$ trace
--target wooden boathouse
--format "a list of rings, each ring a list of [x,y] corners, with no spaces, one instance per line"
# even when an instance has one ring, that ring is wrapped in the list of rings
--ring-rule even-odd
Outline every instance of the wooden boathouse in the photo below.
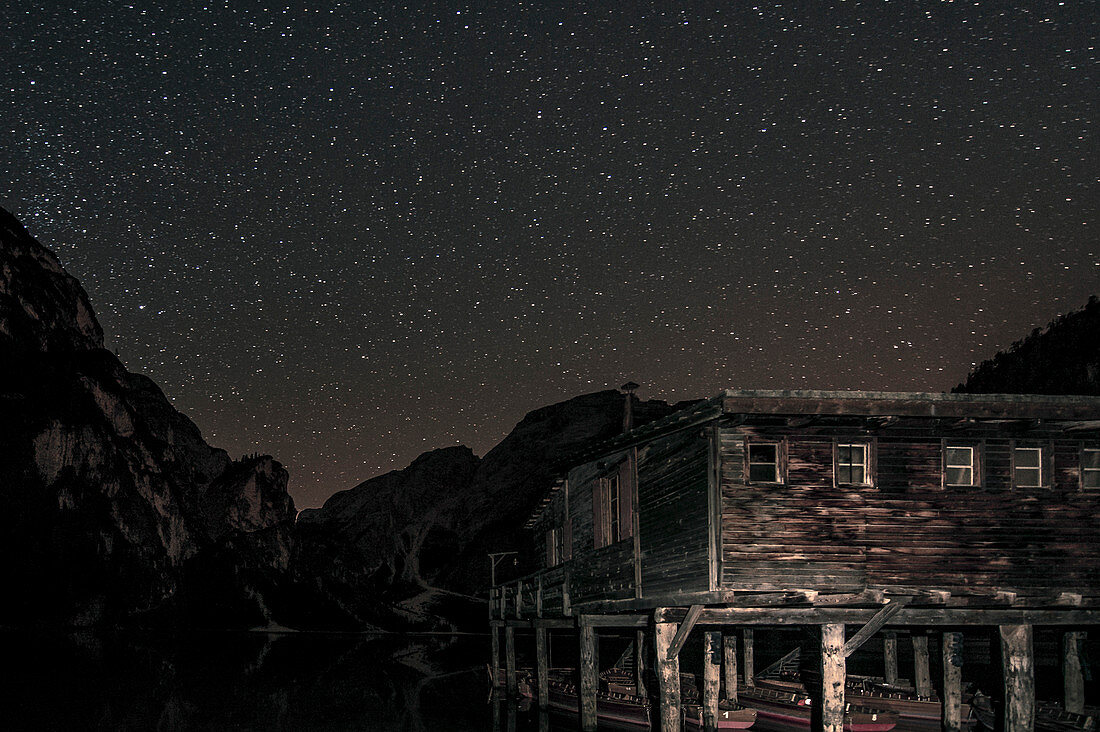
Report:
[[[1032,730],[1035,718],[1033,628],[1054,628],[1063,640],[1064,699],[1070,712],[1084,705],[1080,649],[1087,626],[1100,624],[1100,398],[1030,395],[730,390],[595,446],[566,467],[529,522],[543,569],[489,590],[493,667],[503,651],[507,691],[516,691],[515,629],[533,629],[540,705],[547,699],[547,632],[570,628],[578,634],[580,721],[583,730],[596,729],[597,635],[603,629],[636,634],[636,648],[652,649],[634,665],[640,693],[645,693],[641,666],[651,663],[658,685],[660,729],[681,729],[680,653],[691,632],[700,633],[704,647],[702,693],[704,721],[713,728],[723,676],[725,696],[736,700],[738,679],[753,679],[753,629],[800,626],[818,672],[811,688],[816,728],[839,732],[843,728],[846,659],[873,635],[882,634],[884,677],[897,679],[897,638],[911,638],[916,692],[931,695],[928,638],[937,634],[942,654],[943,727],[960,729],[963,636],[979,632],[998,638],[1003,668],[1003,729]]]

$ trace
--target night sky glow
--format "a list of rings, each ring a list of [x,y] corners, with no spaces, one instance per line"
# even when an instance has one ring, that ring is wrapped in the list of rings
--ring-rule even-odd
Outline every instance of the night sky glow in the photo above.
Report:
[[[288,465],[295,502],[306,508],[377,473],[404,466],[424,450],[463,442],[482,455],[530,409],[578,394],[638,380],[643,398],[681,399],[710,396],[727,387],[946,390],[964,378],[969,367],[1100,291],[1096,117],[1100,16],[1093,2],[986,2],[604,3],[326,3],[310,8],[237,2],[199,4],[95,2],[11,4],[5,17],[0,198],[87,288],[112,348],[131,369],[151,376],[214,444],[239,454],[267,451]]]

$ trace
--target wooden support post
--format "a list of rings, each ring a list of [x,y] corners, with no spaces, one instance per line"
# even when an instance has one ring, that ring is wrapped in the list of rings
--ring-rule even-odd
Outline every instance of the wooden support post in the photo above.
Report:
[[[547,637],[548,629],[544,627],[536,626],[535,631],[537,672],[538,696],[538,705],[540,709],[546,709],[548,705],[549,692],[548,685],[548,672],[549,666]]]
[[[962,683],[963,635],[959,632],[944,632],[942,636],[943,678],[942,722],[944,732],[959,732],[962,728],[961,708],[962,694]]]
[[[659,720],[661,732],[679,732],[681,728],[681,697],[678,656],[668,654],[677,631],[677,623],[655,623],[654,643],[655,647],[655,669],[657,674],[660,692],[660,711]]]
[[[923,634],[913,634],[912,641],[914,656],[914,685],[918,695],[927,697],[932,695],[932,689],[929,666],[928,636]]]
[[[718,708],[722,655],[722,635],[720,631],[715,630],[704,633],[703,681],[702,696],[703,706],[702,710],[704,729],[708,732],[717,729]]]
[[[738,698],[738,670],[737,647],[737,635],[728,633],[724,638],[724,663],[725,697],[731,703],[736,703]]]
[[[582,622],[580,629],[580,669],[579,704],[581,729],[585,732],[595,732],[597,725],[596,696],[598,688],[598,677],[596,643],[596,633],[595,628]]]
[[[844,650],[845,640],[845,628],[843,624],[826,624],[821,627],[822,726],[823,732],[844,732],[846,663]]]
[[[516,697],[518,689],[516,671],[516,665],[514,627],[507,625],[505,627],[505,647],[506,681],[507,693],[509,697]]]
[[[892,685],[897,684],[898,678],[898,667],[897,636],[895,631],[885,631],[883,641],[884,679],[887,684]]]
[[[754,667],[753,628],[744,628],[742,632],[743,648],[743,678],[746,686],[754,686]]]
[[[645,650],[645,631],[641,630],[637,630],[635,634],[635,651],[634,655],[635,689],[636,695],[642,698],[647,698],[647,693],[644,680],[645,659],[646,657]]]
[[[504,680],[501,674],[500,655],[500,630],[498,626],[494,625],[490,627],[491,639],[491,665],[493,684],[494,688],[503,686]]]
[[[1005,732],[1020,732],[1033,730],[1035,718],[1035,693],[1033,647],[1033,627],[1027,624],[1003,625],[999,626],[1004,682],[1004,723],[1003,728]]]
[[[1080,714],[1084,714],[1084,679],[1080,655],[1080,651],[1086,636],[1085,632],[1075,631],[1064,633],[1063,640],[1064,703],[1066,711]]]

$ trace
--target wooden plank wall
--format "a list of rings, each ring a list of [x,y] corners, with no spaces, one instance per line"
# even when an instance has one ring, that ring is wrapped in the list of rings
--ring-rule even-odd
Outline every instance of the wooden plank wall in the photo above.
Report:
[[[593,501],[593,489],[596,481],[627,458],[624,452],[576,468],[569,473],[570,503],[573,549],[570,584],[571,602],[580,603],[591,600],[624,599],[634,597],[633,539],[626,539],[605,547],[595,548]]]
[[[1051,485],[1043,488],[1013,488],[1011,484],[1012,439],[987,434],[954,434],[951,443],[980,445],[982,486],[942,488],[942,440],[926,432],[878,434],[876,486],[833,486],[831,434],[792,434],[786,429],[789,480],[786,485],[746,485],[743,477],[744,435],[755,430],[744,426],[722,429],[721,461],[723,588],[737,590],[815,589],[823,592],[910,587],[946,590],[957,596],[988,596],[1000,590],[1016,592],[1023,601],[1046,602],[1065,591],[1100,600],[1100,492],[1079,488],[1079,441],[1052,437],[1015,444],[1043,446]],[[755,429],[758,438],[782,438],[781,428]],[[840,434],[841,442],[855,438]]]
[[[832,439],[802,438],[788,441],[786,451],[790,480],[787,485],[744,485],[744,443],[746,431],[722,429],[720,481],[722,496],[722,582],[724,587],[758,591],[809,589],[851,591],[865,587],[866,553],[861,515],[851,509],[866,504],[865,490],[837,489],[832,486]],[[778,435],[764,433],[756,435],[759,439],[774,441]]]
[[[691,429],[655,440],[639,448],[638,468],[639,486],[639,527],[642,562],[642,589],[645,596],[681,591],[705,591],[709,589],[708,574],[707,492],[708,486],[709,437],[702,429]]]

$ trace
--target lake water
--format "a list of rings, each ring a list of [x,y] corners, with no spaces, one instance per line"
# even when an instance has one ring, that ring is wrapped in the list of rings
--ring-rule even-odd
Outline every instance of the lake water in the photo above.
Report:
[[[175,634],[144,632],[66,632],[0,631],[5,676],[0,728],[11,730],[359,730],[518,732],[577,729],[574,721],[491,696],[487,676],[488,636],[330,634],[326,633],[194,632]],[[756,728],[786,732],[785,728],[760,721]]]

